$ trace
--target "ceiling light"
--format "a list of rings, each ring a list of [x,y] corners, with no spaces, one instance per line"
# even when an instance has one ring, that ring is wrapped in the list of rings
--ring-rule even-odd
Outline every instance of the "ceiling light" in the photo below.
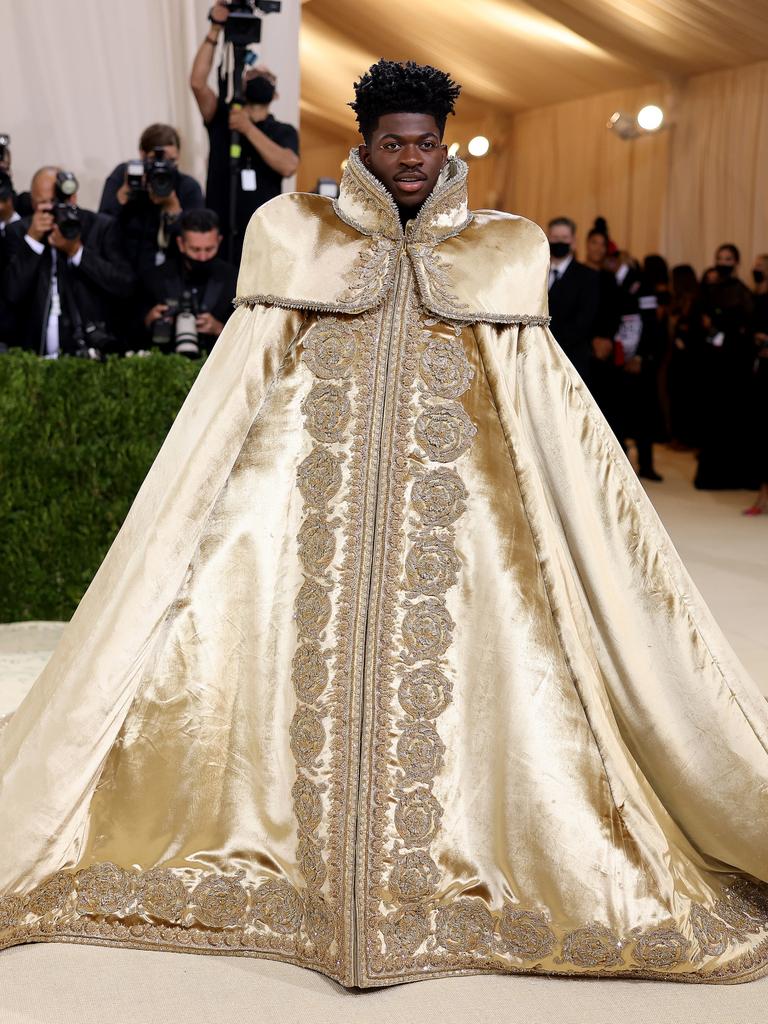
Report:
[[[456,156],[460,148],[460,143],[454,142],[449,145],[448,149],[448,153],[449,157]]]
[[[644,131],[654,131],[660,128],[664,119],[664,115],[662,109],[655,105],[645,105],[639,112],[637,116],[637,123]]]
[[[490,147],[490,141],[485,137],[480,135],[471,139],[468,144],[468,148],[469,154],[475,157],[481,157],[487,154]]]

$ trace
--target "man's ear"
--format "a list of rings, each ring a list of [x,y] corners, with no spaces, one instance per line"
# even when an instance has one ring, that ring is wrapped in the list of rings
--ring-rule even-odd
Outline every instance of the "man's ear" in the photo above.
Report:
[[[180,252],[184,253],[183,242],[183,237],[181,234],[176,236],[176,243],[178,248]]]
[[[358,145],[358,153],[360,158],[365,167],[370,167],[370,163],[371,159],[369,147],[365,143]]]

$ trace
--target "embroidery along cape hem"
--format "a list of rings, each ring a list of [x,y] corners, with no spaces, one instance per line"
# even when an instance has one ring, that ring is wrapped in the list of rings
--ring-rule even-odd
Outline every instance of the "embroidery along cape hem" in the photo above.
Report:
[[[0,737],[0,947],[35,941],[67,941],[275,958],[318,970],[346,986],[370,987],[466,973],[529,972],[725,983],[755,978],[768,970],[768,717],[764,701],[722,636],[595,403],[546,326],[547,244],[540,229],[519,217],[467,211],[465,165],[453,158],[417,219],[403,231],[390,197],[352,154],[336,205],[316,196],[280,196],[257,213],[248,231],[237,309],[183,406],[123,526],[44,672]]]

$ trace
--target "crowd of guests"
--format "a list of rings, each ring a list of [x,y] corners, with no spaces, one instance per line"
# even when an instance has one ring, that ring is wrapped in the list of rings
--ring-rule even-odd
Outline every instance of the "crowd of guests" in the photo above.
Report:
[[[179,134],[171,124],[151,124],[140,136],[136,158],[120,163],[105,181],[97,212],[78,205],[76,172],[52,164],[37,169],[26,192],[14,190],[11,149],[6,140],[0,140],[0,348],[22,347],[49,358],[68,355],[102,358],[110,353],[128,354],[152,348],[194,356],[210,351],[231,312],[245,228],[255,209],[281,192],[283,180],[297,171],[299,143],[296,128],[276,120],[269,110],[276,93],[276,77],[265,67],[247,65],[235,93],[225,46],[218,71],[218,93],[207,84],[230,10],[219,2],[210,9],[208,28],[194,60],[189,82],[210,140],[206,189],[178,168],[181,146]],[[239,156],[233,162],[231,145],[236,139]]]
[[[746,514],[768,513],[768,437],[765,430],[768,411],[768,253],[755,257],[750,288],[740,278],[741,255],[737,247],[729,242],[717,247],[713,264],[700,279],[689,264],[669,268],[662,255],[648,255],[640,262],[612,242],[605,220],[599,217],[587,235],[583,263],[576,259],[576,224],[568,217],[554,218],[548,226],[551,255],[549,302],[553,333],[581,375],[625,450],[629,438],[636,443],[638,475],[649,480],[662,481],[654,465],[654,443],[665,441],[674,449],[695,451],[698,459],[694,485],[701,489],[759,488],[758,496]]]

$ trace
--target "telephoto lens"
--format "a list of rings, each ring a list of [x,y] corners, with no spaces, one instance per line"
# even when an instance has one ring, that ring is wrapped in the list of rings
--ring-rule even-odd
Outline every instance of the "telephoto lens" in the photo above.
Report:
[[[179,306],[179,311],[176,318],[175,344],[175,353],[196,359],[200,354],[193,297],[190,291],[184,291]]]
[[[55,193],[56,201],[53,208],[54,219],[63,237],[69,240],[76,239],[81,235],[82,223],[78,207],[70,202],[72,196],[77,193],[79,185],[78,181],[73,172],[61,170],[56,174]]]

